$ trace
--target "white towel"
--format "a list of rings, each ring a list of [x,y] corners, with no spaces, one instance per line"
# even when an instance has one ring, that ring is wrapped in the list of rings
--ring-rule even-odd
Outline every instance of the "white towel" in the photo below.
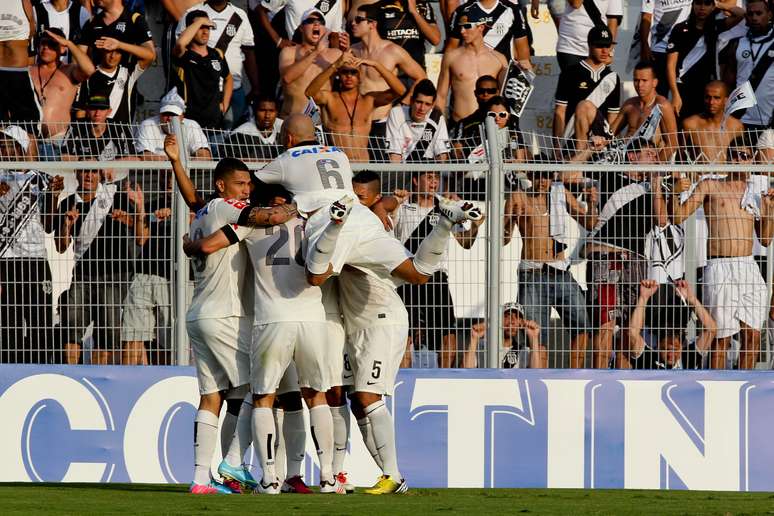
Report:
[[[82,258],[99,232],[106,218],[112,209],[114,196],[117,190],[117,186],[113,184],[104,184],[100,183],[97,189],[95,199],[88,213],[82,223],[79,234],[74,237],[73,249],[75,254],[76,260]],[[79,205],[79,210],[83,210]]]
[[[761,214],[760,208],[761,206],[761,200],[762,192],[759,186],[755,184],[755,182],[751,176],[747,181],[746,186],[740,205],[744,209],[755,217],[756,220],[760,220]]]
[[[557,242],[564,245],[565,249],[570,247],[571,242],[571,238],[568,232],[568,220],[570,216],[567,210],[565,188],[562,182],[553,182],[550,189],[549,200],[549,233],[552,239]],[[570,266],[570,261],[567,257],[560,262],[555,262],[556,264],[561,263],[561,267],[566,270]]]

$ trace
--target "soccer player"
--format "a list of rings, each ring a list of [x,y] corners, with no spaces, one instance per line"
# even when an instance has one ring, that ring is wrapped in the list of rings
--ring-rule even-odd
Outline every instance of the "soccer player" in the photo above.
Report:
[[[336,480],[332,468],[334,442],[332,413],[327,404],[325,393],[334,381],[329,362],[336,361],[339,366],[335,373],[340,378],[343,365],[343,336],[327,338],[330,327],[327,321],[322,290],[306,283],[301,252],[303,233],[303,220],[295,216],[285,223],[249,232],[245,241],[255,274],[255,313],[250,350],[250,376],[253,395],[252,432],[238,425],[236,438],[219,470],[222,475],[244,482],[243,472],[237,469],[247,448],[253,441],[263,472],[263,478],[257,486],[257,492],[264,494],[279,494],[280,483],[276,468],[274,449],[278,430],[272,409],[279,387],[295,381],[309,408],[311,430],[321,465],[320,493],[343,493],[343,487]],[[289,471],[282,490],[293,492],[310,492],[299,476],[305,450],[293,448],[289,453]],[[198,241],[196,246],[189,246],[190,252],[208,254],[220,251],[235,243],[224,226],[213,237]],[[242,213],[233,213],[228,223],[247,224],[251,209],[245,204]],[[282,203],[289,213],[295,214],[295,207]],[[289,373],[293,380],[283,379]],[[291,195],[282,194],[283,200]]]
[[[215,252],[205,260],[194,260],[195,289],[192,303],[187,314],[187,329],[191,343],[199,382],[201,398],[195,421],[194,438],[195,470],[190,492],[196,494],[228,494],[232,490],[210,479],[210,463],[214,450],[221,407],[226,399],[230,432],[224,429],[224,436],[233,436],[235,426],[239,426],[236,416],[240,414],[241,400],[246,396],[249,377],[250,307],[242,296],[250,291],[242,288],[248,259],[242,247],[235,246]],[[252,186],[250,174],[245,164],[232,158],[221,160],[216,167],[213,180],[217,198],[205,204],[180,163],[178,144],[173,136],[166,136],[165,151],[171,162],[182,195],[189,207],[198,210],[190,232],[195,237],[211,233],[222,228],[231,240],[243,240],[250,229],[227,225],[226,219],[235,213],[240,217],[245,210]],[[244,218],[259,226],[286,222],[290,214],[282,207],[267,209],[250,209]],[[256,483],[245,468],[245,479]]]

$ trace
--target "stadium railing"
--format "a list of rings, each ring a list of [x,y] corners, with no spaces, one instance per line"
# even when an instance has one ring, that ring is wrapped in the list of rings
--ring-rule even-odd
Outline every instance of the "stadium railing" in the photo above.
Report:
[[[706,134],[701,147],[690,143],[683,135],[662,135],[653,156],[645,160],[638,156],[644,145],[636,136],[613,141],[582,142],[499,128],[488,118],[479,137],[453,144],[447,159],[414,157],[400,163],[392,162],[383,142],[346,140],[350,135],[324,135],[328,144],[344,142],[343,149],[368,160],[351,160],[354,172],[369,170],[380,174],[383,196],[402,189],[419,195],[419,173],[436,172],[440,183],[430,194],[453,195],[483,205],[487,218],[469,249],[451,239],[443,280],[434,279],[425,290],[406,288],[400,290],[413,320],[405,364],[415,367],[529,365],[527,350],[535,351],[524,331],[510,328],[505,332],[514,349],[503,349],[503,309],[543,318],[544,333],[540,337],[548,367],[626,367],[620,359],[634,346],[628,341],[629,315],[638,300],[638,282],[654,264],[641,242],[631,244],[637,248],[618,250],[616,263],[607,268],[607,286],[590,298],[584,287],[594,284],[584,250],[588,231],[552,204],[550,190],[542,206],[534,185],[543,177],[558,185],[560,178],[581,207],[588,209],[589,187],[660,182],[666,203],[681,177],[688,177],[694,185],[716,176],[743,173],[753,204],[760,209],[762,195],[768,187],[772,160],[765,150],[756,148],[756,134],[732,144],[748,150],[754,160],[737,163],[727,163],[728,133]],[[139,156],[132,144],[138,126],[116,127],[115,146],[128,145],[126,152],[102,148],[103,140],[89,135],[84,124],[70,149],[39,140],[37,156],[2,156],[0,166],[8,172],[35,170],[66,177],[65,192],[76,192],[75,171],[100,170],[103,180],[94,205],[100,213],[106,198],[121,199],[120,210],[107,220],[116,231],[110,242],[91,241],[104,252],[84,267],[82,248],[57,252],[55,238],[49,235],[44,242],[46,260],[51,276],[42,289],[50,296],[43,320],[24,311],[34,288],[9,270],[9,255],[0,255],[5,267],[2,279],[2,362],[64,362],[78,358],[72,341],[83,341],[83,363],[190,363],[190,355],[185,328],[185,313],[191,297],[190,266],[182,251],[182,236],[188,232],[190,214],[171,180],[171,166],[163,155],[163,140],[155,141],[156,156]],[[702,324],[672,285],[682,274],[700,299],[720,314],[753,313],[746,321],[764,319],[766,333],[774,267],[772,248],[757,248],[765,293],[756,277],[736,277],[736,289],[707,300],[701,274],[707,258],[707,245],[725,249],[700,217],[692,216],[675,231],[650,239],[649,254],[655,244],[680,247],[676,267],[661,274],[657,309],[647,309],[643,339],[653,354],[643,366],[640,353],[627,353],[632,366],[650,367],[665,360],[672,367],[675,359],[658,353],[658,338],[678,334],[686,345],[703,333]],[[177,120],[168,130],[176,135],[188,172],[202,193],[211,193],[211,173],[221,156],[241,157],[251,169],[260,169],[280,148],[255,144],[255,139],[209,130],[210,159],[183,153],[193,139]],[[522,229],[537,234],[541,224],[561,234],[573,284],[552,269],[540,268],[550,279],[539,303],[525,304],[518,294],[535,284],[518,285],[525,245],[534,245],[533,253],[556,254],[536,238],[521,234]],[[715,346],[697,355],[705,366],[713,355],[726,357],[714,365],[770,367],[770,339],[739,352],[739,338],[733,333],[730,351]],[[138,239],[131,209],[140,189],[147,208],[146,223],[157,231]],[[646,213],[619,212],[618,231],[643,239],[636,231]],[[713,226],[740,224],[723,234],[735,234],[750,225],[732,218],[712,220]],[[556,291],[577,288],[582,292],[570,302],[549,299]],[[542,213],[514,209],[514,195],[526,196],[532,209],[543,206]],[[750,275],[752,270],[742,260],[731,260],[727,266]],[[570,342],[572,335],[588,334],[584,348]],[[636,190],[652,206],[653,192]],[[582,323],[576,321],[581,310],[594,316]],[[504,244],[504,229],[513,227],[513,236]],[[53,208],[55,215],[57,226],[65,217]],[[570,308],[577,316],[560,318]],[[608,197],[615,192],[599,190],[598,195]],[[624,183],[609,178],[626,176]],[[723,326],[723,336],[734,328]]]

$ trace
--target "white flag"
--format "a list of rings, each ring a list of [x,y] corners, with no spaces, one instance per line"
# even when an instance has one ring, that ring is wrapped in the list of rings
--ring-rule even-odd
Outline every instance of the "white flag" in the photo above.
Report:
[[[732,113],[742,109],[747,109],[756,105],[757,101],[754,91],[749,81],[747,81],[738,87],[729,95],[724,113],[726,117]]]

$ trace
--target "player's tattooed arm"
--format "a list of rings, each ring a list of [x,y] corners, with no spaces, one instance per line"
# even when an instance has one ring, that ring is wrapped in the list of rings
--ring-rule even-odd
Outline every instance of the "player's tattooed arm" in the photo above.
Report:
[[[224,227],[205,237],[195,240],[191,240],[188,235],[183,235],[183,249],[186,255],[190,257],[197,256],[206,256],[239,241],[238,236],[235,241],[229,234],[236,234],[230,226],[224,226]]]
[[[286,222],[297,216],[298,212],[295,204],[285,204],[273,207],[253,207],[245,208],[240,215],[238,225],[254,227],[262,227],[278,225]]]

